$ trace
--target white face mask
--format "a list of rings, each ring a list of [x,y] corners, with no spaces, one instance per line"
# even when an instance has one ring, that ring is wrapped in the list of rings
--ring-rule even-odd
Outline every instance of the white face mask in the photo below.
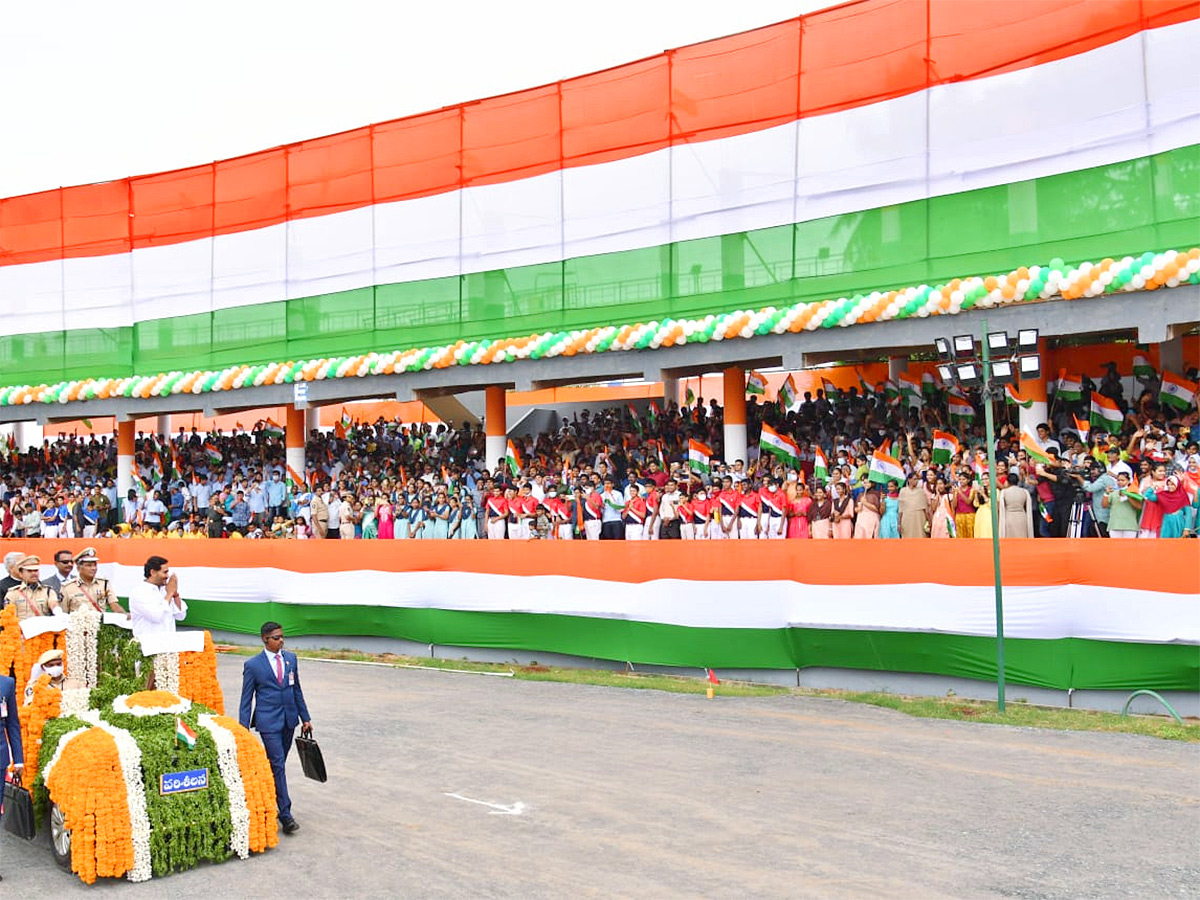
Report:
[[[49,665],[42,668],[44,673],[48,675],[53,679],[56,679],[62,675],[63,669],[62,665]]]
[[[788,480],[793,482],[798,480],[798,477],[796,473],[793,472],[788,474]]]
[[[704,493],[697,493],[696,495],[696,499],[702,501],[707,497]]]

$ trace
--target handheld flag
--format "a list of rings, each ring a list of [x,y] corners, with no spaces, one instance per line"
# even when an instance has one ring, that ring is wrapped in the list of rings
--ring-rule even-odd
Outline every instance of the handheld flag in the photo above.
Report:
[[[1005,400],[1007,404],[1016,406],[1027,409],[1033,406],[1033,399],[1026,400],[1022,398],[1019,392],[1013,384],[1005,384]]]
[[[929,398],[935,397],[937,393],[937,384],[933,374],[929,372],[923,373],[921,382],[922,392]]]
[[[1134,377],[1142,379],[1154,379],[1157,375],[1156,371],[1150,364],[1146,357],[1136,354],[1133,358],[1132,368]]]
[[[1050,458],[1044,450],[1034,439],[1028,432],[1022,432],[1020,443],[1021,448],[1025,450],[1030,460],[1039,463],[1045,463],[1049,462]]]
[[[195,749],[197,738],[196,733],[183,721],[181,717],[176,716],[176,724],[175,737],[176,743],[181,741],[190,749]]]
[[[524,467],[520,455],[512,441],[508,439],[507,444],[505,461],[515,477]]]
[[[211,440],[207,440],[204,445],[204,451],[211,463],[218,464],[222,462],[224,456],[221,452]]]
[[[948,414],[951,419],[960,419],[966,421],[970,421],[974,419],[975,415],[975,409],[969,400],[964,396],[958,393],[952,393],[947,396],[947,408]]]
[[[922,408],[924,403],[921,385],[916,378],[905,373],[901,373],[898,378],[901,402],[905,406]]]
[[[1087,443],[1090,435],[1091,423],[1086,419],[1081,418],[1077,415],[1072,416],[1076,427],[1082,442]]]
[[[262,434],[267,437],[274,438],[283,438],[285,429],[269,417],[265,421],[265,425],[262,430]]]
[[[776,456],[780,461],[797,468],[800,462],[798,445],[794,440],[778,432],[768,424],[763,423],[760,438],[760,451]]]
[[[904,481],[904,469],[897,459],[881,451],[874,451],[869,468],[868,480],[874,483],[886,483],[890,481]]]
[[[814,470],[813,472],[814,482],[818,484],[823,484],[827,482],[829,477],[828,466],[828,461],[821,447],[817,445],[814,450]]]
[[[1163,371],[1159,397],[1160,402],[1181,411],[1186,411],[1194,404],[1197,391],[1200,385],[1185,378],[1168,371]]]
[[[299,490],[307,490],[307,485],[305,479],[299,475],[291,465],[286,466],[287,481],[289,488],[294,491]]]
[[[822,390],[824,391],[826,399],[833,401],[840,397],[840,389],[827,378],[822,377]]]
[[[1061,369],[1058,381],[1057,390],[1057,398],[1065,401],[1081,399],[1082,393],[1082,376],[1078,375],[1068,375],[1065,369]]]
[[[706,668],[706,674],[707,680],[712,684],[717,685],[721,684],[713,669],[709,668]]]
[[[1117,403],[1113,400],[1094,391],[1091,395],[1090,410],[1090,423],[1108,432],[1114,434],[1120,431],[1124,420],[1124,416]]]
[[[798,394],[794,381],[793,376],[790,372],[780,388],[778,394],[778,401],[782,411],[787,412],[795,404]]]
[[[651,400],[648,405],[648,416],[652,425],[655,424],[661,415],[661,410],[656,401]]]
[[[695,439],[690,439],[688,447],[688,466],[694,471],[705,473],[710,471],[712,451],[708,445]]]
[[[752,370],[749,374],[746,387],[746,394],[753,396],[761,396],[765,395],[766,389],[766,380],[759,372]]]
[[[694,406],[696,401],[696,395],[690,387],[687,387],[685,391],[685,406],[690,407]]]
[[[954,455],[960,451],[960,444],[956,436],[952,433],[940,430],[933,430],[933,447],[931,457],[934,463],[944,464],[949,463]]]
[[[627,408],[633,424],[640,436],[643,432],[643,427],[638,412],[632,403],[628,403]]]

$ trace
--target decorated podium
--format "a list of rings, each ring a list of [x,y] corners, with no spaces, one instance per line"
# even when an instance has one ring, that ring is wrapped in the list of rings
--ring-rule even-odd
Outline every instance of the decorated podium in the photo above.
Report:
[[[211,635],[201,630],[157,637],[143,645],[132,636],[127,616],[88,609],[19,621],[11,606],[0,613],[0,671],[16,676],[26,762],[25,783],[32,787],[38,819],[48,827],[54,860],[90,884],[100,877],[123,877],[137,881],[268,849],[277,843],[276,807],[270,766],[259,740],[225,714]],[[65,676],[59,687],[35,665],[52,648],[65,652]]]

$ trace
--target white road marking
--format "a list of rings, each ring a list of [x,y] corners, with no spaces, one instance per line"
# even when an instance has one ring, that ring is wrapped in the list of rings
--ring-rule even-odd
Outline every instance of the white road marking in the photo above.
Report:
[[[471,798],[456,793],[444,792],[444,795],[457,799],[491,808],[490,814],[497,815],[522,815],[526,809],[525,803],[518,801],[510,805],[498,804]]]

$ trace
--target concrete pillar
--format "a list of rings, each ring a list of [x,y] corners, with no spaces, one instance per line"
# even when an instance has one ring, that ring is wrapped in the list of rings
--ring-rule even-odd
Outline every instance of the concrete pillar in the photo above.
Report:
[[[133,471],[135,448],[135,421],[117,421],[117,482],[118,504],[122,503],[133,485]]]
[[[1048,345],[1046,339],[1040,339],[1038,351],[1041,361],[1041,376],[1037,379],[1023,379],[1018,386],[1018,392],[1022,402],[1033,400],[1032,404],[1027,409],[1023,406],[1019,407],[1019,429],[1036,438],[1038,424],[1046,422],[1048,417],[1048,409],[1047,378],[1050,372],[1051,362]]]
[[[907,365],[907,358],[903,357],[889,357],[888,362],[888,378],[895,384],[900,375],[906,371]]]
[[[1182,336],[1178,335],[1162,342],[1159,346],[1160,371],[1170,371],[1177,375],[1182,375],[1184,371],[1183,346]]]
[[[724,401],[724,460],[731,465],[738,459],[745,461],[747,457],[747,426],[745,370],[735,365],[724,370],[723,375]]]
[[[679,382],[677,378],[671,378],[663,376],[663,408],[665,412],[671,402],[682,406],[682,400],[679,390]]]
[[[156,431],[158,435],[168,439],[171,437],[171,414],[157,416],[156,423]]]
[[[485,390],[485,460],[488,470],[493,473],[503,467],[507,449],[507,428],[506,389],[500,386],[488,386]]]
[[[41,453],[44,437],[44,428],[34,420],[13,423],[12,432],[17,451],[23,454],[28,452],[30,448],[35,448]]]
[[[320,424],[320,408],[310,405],[303,411],[304,415],[304,431],[306,436],[313,431],[319,430]]]
[[[301,484],[306,481],[305,443],[307,435],[306,424],[306,411],[288,405],[286,409],[285,438],[285,460],[288,471],[287,476],[296,486],[295,490],[301,490]]]

